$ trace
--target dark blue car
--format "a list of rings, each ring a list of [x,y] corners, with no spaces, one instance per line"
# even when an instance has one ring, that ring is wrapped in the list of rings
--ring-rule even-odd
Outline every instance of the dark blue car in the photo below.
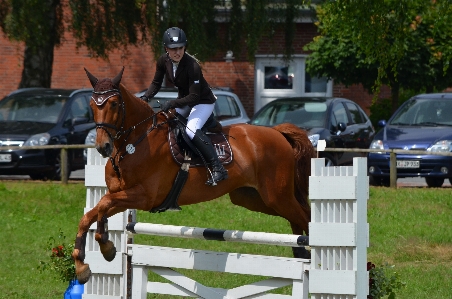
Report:
[[[371,184],[389,186],[390,166],[390,153],[383,151],[390,149],[413,150],[419,151],[452,153],[452,93],[438,93],[436,94],[424,94],[415,96],[404,103],[387,122],[381,120],[378,125],[383,127],[375,136],[370,148],[383,150],[381,152],[368,154],[368,170]],[[446,178],[452,183],[452,156],[444,156],[425,153],[427,154],[397,154],[397,178],[412,177],[425,177],[426,182],[429,187],[441,187]]]
[[[0,175],[28,175],[33,179],[48,179],[61,180],[61,172],[60,149],[23,149],[5,150],[5,146],[69,145],[76,144],[84,144],[88,132],[95,127],[92,110],[89,105],[92,89],[63,89],[27,88],[14,91],[0,101]],[[68,178],[71,170],[84,169],[85,164],[82,147],[78,149],[68,150],[67,173]]]
[[[291,98],[282,98],[274,100],[268,103],[257,112],[251,119],[250,124],[255,125],[271,127],[283,123],[292,123],[307,131],[310,140],[315,148],[320,140],[325,140],[326,148],[354,148],[367,149],[374,136],[375,132],[370,120],[358,104],[348,99],[332,97],[293,97]],[[318,156],[325,159],[326,166],[334,166],[353,165],[353,157],[364,157],[366,154],[362,152],[353,152],[347,151],[343,152],[321,151]]]

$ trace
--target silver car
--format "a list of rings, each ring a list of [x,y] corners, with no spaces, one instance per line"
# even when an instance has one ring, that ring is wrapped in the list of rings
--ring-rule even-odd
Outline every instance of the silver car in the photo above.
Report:
[[[214,110],[214,114],[217,120],[224,126],[239,123],[247,123],[250,119],[247,114],[240,100],[237,95],[225,89],[212,89],[213,92],[217,99]],[[157,101],[161,103],[172,99],[176,99],[178,95],[177,89],[173,88],[163,88],[148,102],[155,111],[160,111],[160,106]],[[144,95],[145,91],[134,94],[138,97]]]

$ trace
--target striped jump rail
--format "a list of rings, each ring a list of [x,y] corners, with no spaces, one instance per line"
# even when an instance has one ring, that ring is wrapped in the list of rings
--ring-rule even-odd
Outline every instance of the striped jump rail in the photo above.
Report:
[[[301,235],[283,234],[259,232],[232,230],[226,230],[216,229],[168,225],[147,223],[133,222],[129,222],[126,227],[126,229],[129,233],[159,236],[174,237],[193,239],[197,239],[223,241],[246,243],[265,245],[271,245],[291,247],[302,247],[309,246],[309,237]]]

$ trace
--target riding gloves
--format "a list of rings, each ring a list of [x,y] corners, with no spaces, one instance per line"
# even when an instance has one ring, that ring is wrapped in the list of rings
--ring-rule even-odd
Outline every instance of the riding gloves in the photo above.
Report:
[[[170,109],[172,108],[172,101],[170,100],[167,101],[161,104],[161,110],[165,112],[166,112]]]
[[[148,102],[148,97],[144,96],[146,95],[141,95],[143,96],[140,96],[140,100],[141,99],[146,102]]]

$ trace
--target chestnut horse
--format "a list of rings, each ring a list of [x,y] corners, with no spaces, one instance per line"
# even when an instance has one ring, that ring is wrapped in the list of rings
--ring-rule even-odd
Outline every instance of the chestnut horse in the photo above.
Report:
[[[77,278],[81,284],[88,282],[91,272],[88,264],[83,263],[86,234],[90,226],[97,221],[97,227],[95,238],[105,259],[109,261],[114,259],[117,250],[109,239],[105,226],[106,218],[128,209],[136,209],[148,211],[161,204],[169,192],[180,167],[173,159],[168,142],[169,121],[175,116],[170,113],[154,112],[149,105],[129,92],[121,83],[124,67],[115,78],[99,80],[85,69],[94,90],[90,105],[93,111],[97,129],[96,148],[102,156],[110,158],[105,167],[105,178],[108,191],[94,208],[88,212],[81,218],[72,255],[75,261]],[[215,199],[228,193],[232,203],[257,212],[283,217],[289,221],[294,234],[308,234],[308,224],[310,220],[310,207],[308,203],[308,184],[311,160],[315,155],[314,149],[305,131],[291,124],[282,124],[271,128],[244,124],[223,127],[223,132],[228,139],[233,150],[233,161],[225,166],[230,177],[214,186],[206,186],[207,171],[205,167],[190,168],[188,178],[178,200],[179,205],[194,204]],[[308,258],[305,248],[293,248],[294,256]],[[134,144],[134,151],[126,151],[126,144]]]

